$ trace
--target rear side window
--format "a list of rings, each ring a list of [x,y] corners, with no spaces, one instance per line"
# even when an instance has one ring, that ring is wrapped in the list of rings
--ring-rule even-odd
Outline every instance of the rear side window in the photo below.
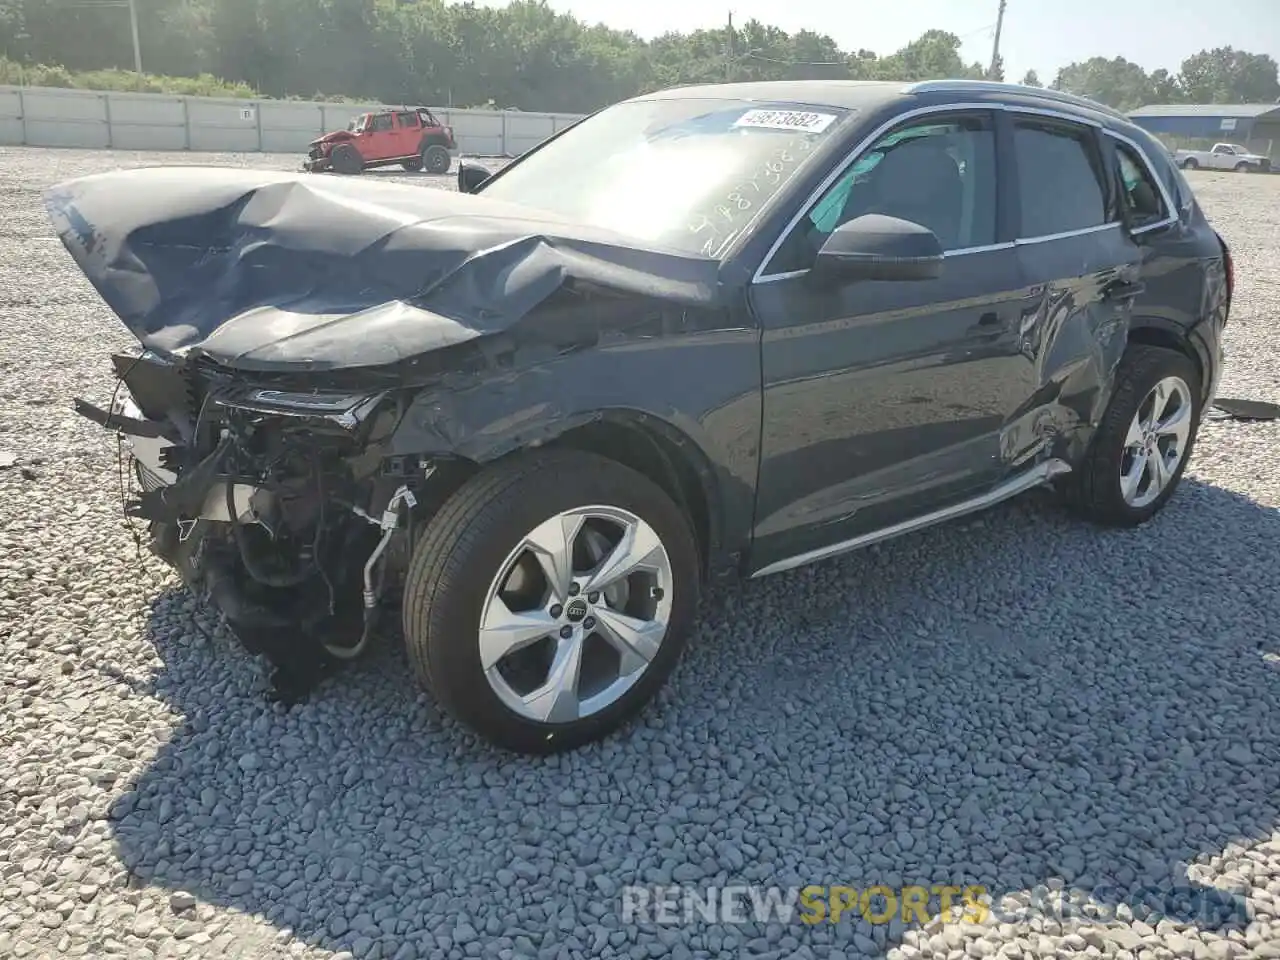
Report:
[[[1176,165],[1170,161],[1167,149],[1157,140],[1148,137],[1145,143],[1139,133],[1138,139],[1164,187],[1175,208],[1170,214],[1185,220],[1191,212],[1193,195],[1190,188]]]
[[[1132,229],[1141,229],[1164,221],[1168,216],[1158,185],[1150,173],[1144,160],[1127,144],[1116,141],[1114,145],[1117,162],[1121,201],[1127,222]]]
[[[1018,168],[1021,221],[1019,236],[1027,239],[1077,231],[1104,225],[1108,222],[1106,194],[1097,150],[1090,130],[1055,124],[1020,120],[1015,123],[1015,150]]]
[[[418,115],[413,112],[401,112],[396,114],[398,126],[402,128],[416,128],[419,126]]]

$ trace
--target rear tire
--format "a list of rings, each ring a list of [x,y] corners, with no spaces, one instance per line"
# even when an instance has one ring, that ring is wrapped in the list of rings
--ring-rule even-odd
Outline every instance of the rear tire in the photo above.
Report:
[[[437,175],[446,174],[450,168],[452,159],[447,149],[442,146],[436,144],[425,147],[422,156],[422,163],[425,170],[429,173]]]
[[[551,754],[604,738],[639,713],[662,686],[678,661],[694,618],[699,588],[698,550],[688,520],[669,496],[648,478],[610,459],[579,451],[553,450],[519,455],[479,472],[454,493],[427,524],[408,569],[402,616],[408,656],[417,678],[446,712],[499,747],[523,753]],[[572,683],[557,683],[557,669],[576,663]],[[620,519],[621,540],[610,539],[608,519]]]
[[[1176,491],[1193,450],[1202,414],[1202,383],[1196,365],[1180,351],[1136,343],[1128,348],[1117,370],[1114,393],[1078,470],[1066,478],[1065,492],[1069,505],[1081,516],[1106,526],[1133,527],[1143,524],[1161,510]]]
[[[348,144],[341,144],[333,150],[331,156],[331,164],[335,172],[344,175],[353,175],[361,173],[364,167],[363,159],[355,148]]]
[[[1199,166],[1198,161],[1194,158],[1188,158],[1183,161],[1182,168],[1185,170],[1196,170]]]
[[[1252,170],[1252,165],[1242,161],[1235,166],[1234,170],[1238,173],[1250,173]]]

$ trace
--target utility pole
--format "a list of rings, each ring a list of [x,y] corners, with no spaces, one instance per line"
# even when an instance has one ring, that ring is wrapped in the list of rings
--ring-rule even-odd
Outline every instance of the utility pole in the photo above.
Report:
[[[733,77],[733,71],[735,64],[735,35],[732,17],[732,11],[728,12],[728,28],[726,48],[726,82],[731,81]]]
[[[1000,44],[1003,21],[1006,5],[1006,0],[1000,0],[994,38],[992,56],[991,62],[988,73],[988,79],[995,79],[1000,60],[999,48]]]
[[[136,6],[136,0],[128,0],[134,57],[138,88],[141,89],[143,84],[143,73]]]

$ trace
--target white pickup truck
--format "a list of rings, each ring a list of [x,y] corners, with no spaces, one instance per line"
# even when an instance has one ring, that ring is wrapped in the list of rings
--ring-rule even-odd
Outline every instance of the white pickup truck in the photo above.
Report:
[[[1253,172],[1270,172],[1270,158],[1250,153],[1244,146],[1228,143],[1217,143],[1209,151],[1177,150],[1174,156],[1176,164],[1184,169],[1194,169],[1198,168],[1228,170],[1244,173]]]

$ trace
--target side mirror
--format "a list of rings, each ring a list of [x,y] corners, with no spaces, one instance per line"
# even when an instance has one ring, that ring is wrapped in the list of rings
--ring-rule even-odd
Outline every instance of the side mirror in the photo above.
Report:
[[[894,217],[876,214],[868,214],[856,218],[835,229],[818,252],[812,275],[821,281],[913,281],[934,279],[941,275],[944,259],[941,243],[933,232],[920,224]]]
[[[474,193],[485,182],[491,177],[490,172],[482,166],[460,162],[458,167],[457,178],[458,192],[463,193]]]

